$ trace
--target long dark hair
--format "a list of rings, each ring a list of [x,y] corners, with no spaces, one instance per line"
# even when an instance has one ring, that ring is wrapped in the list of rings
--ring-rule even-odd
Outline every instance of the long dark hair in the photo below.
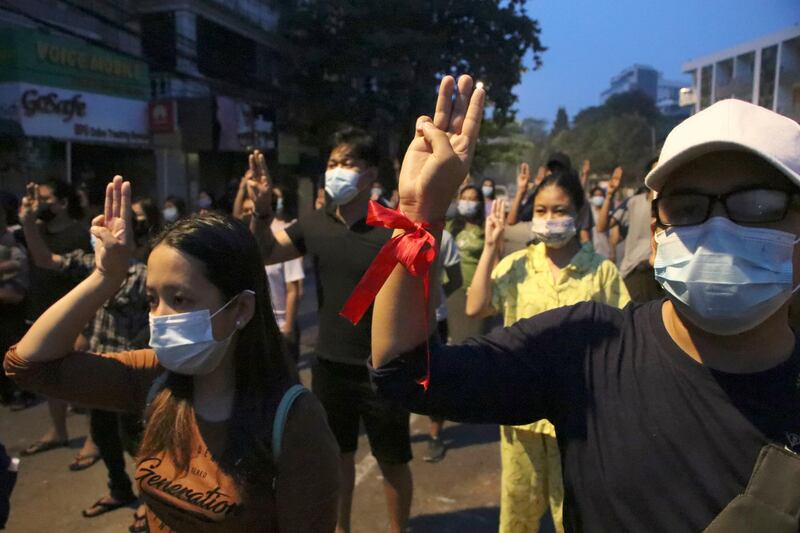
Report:
[[[458,196],[459,200],[464,191],[469,190],[473,190],[477,192],[479,205],[475,218],[468,219],[459,213],[456,214],[451,225],[450,234],[455,237],[465,228],[467,221],[476,224],[480,227],[483,228],[485,220],[485,199],[480,187],[473,185],[467,185],[460,190]]]
[[[202,215],[192,215],[169,226],[155,239],[153,247],[163,244],[199,260],[204,266],[206,278],[220,291],[226,301],[247,290],[255,291],[255,310],[252,318],[238,335],[234,357],[236,391],[225,450],[217,463],[242,486],[260,486],[270,482],[274,473],[270,440],[275,410],[285,390],[299,379],[286,352],[271,306],[262,258],[255,239],[245,224],[227,215],[216,213]],[[140,451],[142,458],[166,451],[180,471],[187,472],[191,456],[191,431],[194,421],[194,409],[192,403],[193,381],[191,376],[169,373],[164,388],[153,400],[148,413],[148,421]]]
[[[539,192],[548,187],[552,186],[556,186],[562,189],[570,198],[576,212],[582,208],[585,202],[585,196],[583,188],[577,175],[573,172],[569,170],[558,169],[544,178],[538,186],[534,189],[530,200],[531,204],[535,204],[535,199]]]

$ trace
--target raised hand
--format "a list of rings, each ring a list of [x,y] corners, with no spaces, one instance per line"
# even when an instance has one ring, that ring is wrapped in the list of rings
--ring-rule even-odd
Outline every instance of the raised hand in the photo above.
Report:
[[[122,278],[126,276],[132,254],[133,240],[132,236],[131,207],[131,182],[125,181],[118,175],[107,185],[104,212],[93,220],[90,231],[96,239],[95,246],[95,260],[96,270],[105,275]]]
[[[517,194],[524,194],[527,190],[528,185],[530,181],[530,169],[528,163],[524,162],[520,164],[517,180]]]
[[[37,218],[37,213],[39,205],[39,200],[38,185],[32,182],[31,182],[26,185],[26,193],[22,198],[19,213],[19,217],[22,224],[34,224]]]
[[[473,79],[467,75],[459,77],[457,94],[454,102],[455,79],[446,75],[441,82],[434,117],[420,116],[416,124],[416,133],[406,152],[399,175],[399,209],[411,219],[421,222],[442,222],[450,202],[469,170],[479,133],[483,114],[485,92],[481,85],[473,90]]]
[[[491,212],[486,219],[485,230],[485,246],[492,247],[499,245],[502,241],[505,223],[505,219],[506,201],[502,199],[498,199],[493,202]]]
[[[249,156],[249,168],[246,174],[247,180],[247,189],[248,197],[253,201],[256,214],[260,217],[265,218],[272,216],[272,183],[263,153],[255,149]]]
[[[608,183],[608,195],[610,196],[616,192],[619,188],[623,174],[623,170],[621,166],[617,166],[613,171],[612,175]]]
[[[543,181],[547,174],[547,168],[544,166],[540,166],[537,170],[537,174],[534,180],[534,185],[537,186]]]
[[[581,172],[581,176],[585,176],[588,177],[591,167],[590,160],[586,159],[583,162]]]

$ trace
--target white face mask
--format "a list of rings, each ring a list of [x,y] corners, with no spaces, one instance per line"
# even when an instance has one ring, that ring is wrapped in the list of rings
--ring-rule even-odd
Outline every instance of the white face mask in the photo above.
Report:
[[[211,319],[222,311],[239,296],[238,294],[212,315],[208,309],[184,313],[161,316],[150,315],[150,347],[155,350],[159,363],[168,370],[182,375],[202,375],[210,373],[217,368],[227,351],[236,329],[227,337],[220,341],[214,339]],[[250,290],[246,290],[245,293],[256,294]]]
[[[361,176],[358,172],[340,167],[337,167],[326,171],[325,176],[325,190],[335,205],[345,205],[355,198],[359,194],[358,183]]]
[[[457,204],[457,210],[460,215],[469,218],[474,217],[478,213],[479,203],[478,201],[464,200],[459,200]]]
[[[602,207],[605,201],[605,198],[601,196],[593,196],[590,201],[594,206],[598,208]]]
[[[166,222],[174,222],[178,217],[178,213],[177,208],[173,207],[165,207],[162,212],[164,218]]]
[[[481,190],[484,196],[488,198],[492,195],[494,191],[493,187],[489,186],[482,186]]]
[[[574,217],[568,217],[553,219],[546,219],[539,217],[534,217],[532,221],[531,231],[534,238],[544,243],[547,247],[554,248],[560,248],[565,246],[577,234]]]
[[[794,291],[792,287],[794,246],[799,241],[793,234],[771,229],[741,226],[724,217],[713,217],[701,225],[671,228],[656,234],[657,251],[654,266],[656,279],[670,295],[682,314],[702,330],[719,335],[733,335],[747,331],[759,325],[786,303]]]

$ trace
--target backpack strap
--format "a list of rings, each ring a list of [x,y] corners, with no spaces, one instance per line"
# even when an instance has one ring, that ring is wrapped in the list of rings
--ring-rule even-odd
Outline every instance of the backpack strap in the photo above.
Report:
[[[275,413],[272,436],[272,446],[273,460],[276,465],[281,452],[282,440],[286,422],[291,408],[298,397],[310,391],[298,383],[288,389],[281,400]]]
[[[156,378],[153,381],[146,397],[146,403],[145,412],[155,398],[165,385],[169,373],[165,371]]]

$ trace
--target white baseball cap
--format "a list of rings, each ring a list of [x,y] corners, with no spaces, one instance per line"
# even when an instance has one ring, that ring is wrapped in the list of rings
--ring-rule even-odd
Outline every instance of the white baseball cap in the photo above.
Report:
[[[738,150],[750,152],[766,160],[788,176],[796,185],[800,186],[800,124],[789,118],[759,106],[736,99],[727,99],[718,102],[687,119],[673,129],[665,140],[657,165],[646,175],[645,184],[651,189],[658,192],[664,185],[670,173],[680,166],[707,153],[729,150]]]

